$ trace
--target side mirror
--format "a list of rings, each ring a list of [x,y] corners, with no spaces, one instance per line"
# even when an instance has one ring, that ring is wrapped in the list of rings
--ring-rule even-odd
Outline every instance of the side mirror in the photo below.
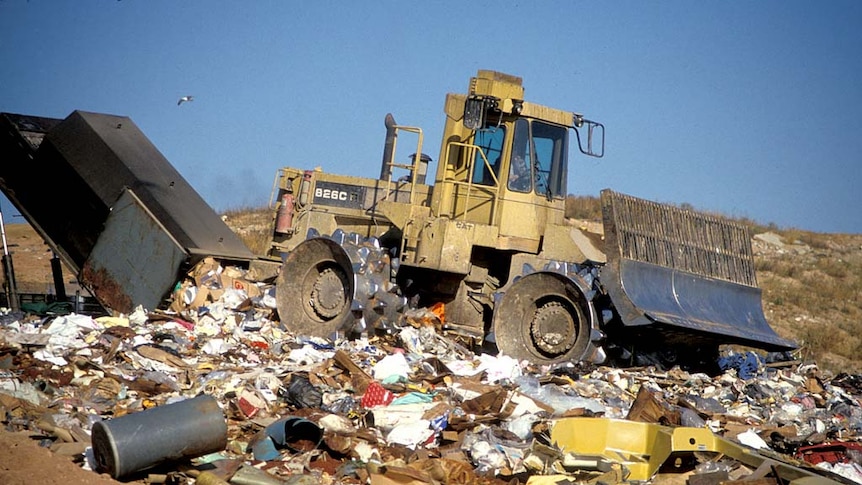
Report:
[[[465,103],[463,122],[464,126],[469,129],[476,130],[484,127],[485,121],[485,103],[483,98],[470,96]]]
[[[604,125],[600,123],[585,119],[580,119],[575,128],[575,132],[577,136],[579,148],[582,153],[586,155],[601,158],[604,153],[605,136]],[[582,130],[584,131],[583,136],[582,135]]]

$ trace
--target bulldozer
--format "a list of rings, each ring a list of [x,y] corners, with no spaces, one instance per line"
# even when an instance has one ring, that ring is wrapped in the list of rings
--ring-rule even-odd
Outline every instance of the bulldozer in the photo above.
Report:
[[[424,134],[421,128],[397,124],[390,113],[385,119],[386,137],[378,179],[325,173],[320,169],[281,168],[277,173],[272,196],[273,232],[268,256],[282,262],[276,285],[277,310],[283,325],[295,333],[321,337],[393,330],[405,309],[435,307],[445,330],[505,355],[543,365],[572,362],[637,364],[645,356],[659,356],[663,365],[715,358],[720,345],[734,344],[772,351],[794,350],[795,343],[779,336],[766,321],[756,280],[749,231],[745,226],[719,217],[606,190],[601,191],[602,231],[592,232],[565,220],[570,151],[593,158],[605,155],[605,126],[578,113],[526,102],[521,77],[481,69],[470,81],[466,94],[447,94],[444,105],[445,123],[433,181],[429,175],[430,156],[423,153]],[[407,139],[409,157],[398,156],[398,142]]]

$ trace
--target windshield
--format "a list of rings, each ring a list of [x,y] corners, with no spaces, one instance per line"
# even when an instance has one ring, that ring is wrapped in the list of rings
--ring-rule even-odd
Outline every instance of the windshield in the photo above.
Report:
[[[534,189],[538,194],[553,197],[564,197],[566,193],[567,142],[568,132],[566,128],[541,122],[536,120],[518,119],[515,125],[512,156],[508,181],[508,189],[519,192],[529,192]]]

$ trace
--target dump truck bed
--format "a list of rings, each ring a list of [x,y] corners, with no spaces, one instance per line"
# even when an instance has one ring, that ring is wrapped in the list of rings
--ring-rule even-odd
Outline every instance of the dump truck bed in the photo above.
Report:
[[[128,306],[140,304],[151,309],[156,307],[176,282],[179,269],[209,255],[223,259],[240,262],[253,260],[254,255],[128,117],[76,111],[63,120],[8,113],[0,113],[0,148],[4,161],[0,166],[0,188],[21,213],[102,304],[121,312],[133,310]]]

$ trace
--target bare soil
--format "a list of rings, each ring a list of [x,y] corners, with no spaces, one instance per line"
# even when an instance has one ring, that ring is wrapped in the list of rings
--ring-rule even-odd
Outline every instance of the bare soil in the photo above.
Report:
[[[69,457],[58,455],[47,448],[39,446],[39,437],[26,432],[10,432],[3,430],[0,434],[0,484],[9,485],[31,485],[37,483],[43,485],[116,485],[121,483],[104,474],[99,474],[82,468]]]
[[[7,249],[11,256],[16,276],[16,283],[20,293],[48,293],[52,291],[53,281],[51,269],[51,260],[54,255],[52,250],[29,224],[18,223],[5,225],[5,230]],[[74,275],[68,268],[64,268],[64,280],[70,282],[75,280]],[[5,286],[6,280],[5,270],[0,278]]]

